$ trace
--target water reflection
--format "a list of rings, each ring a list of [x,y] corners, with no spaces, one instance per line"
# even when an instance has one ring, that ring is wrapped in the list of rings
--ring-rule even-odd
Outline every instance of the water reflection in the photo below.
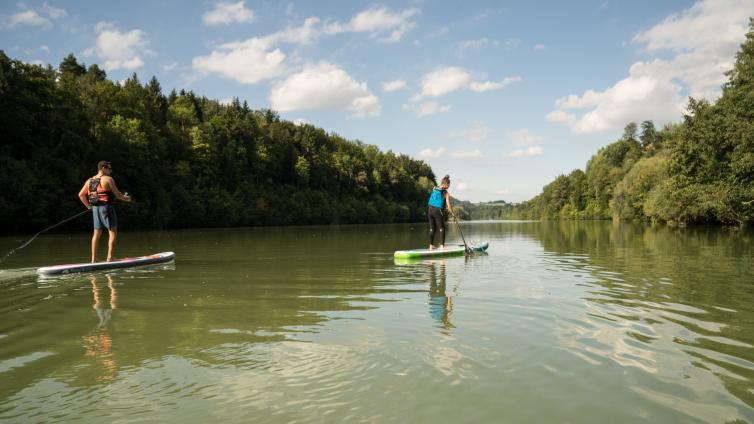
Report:
[[[85,356],[93,358],[102,371],[97,377],[97,381],[108,381],[113,380],[118,368],[113,352],[113,339],[108,326],[117,307],[118,296],[113,275],[105,274],[103,282],[101,275],[98,283],[98,276],[94,274],[89,277],[93,299],[93,308],[99,320],[98,325],[89,334],[82,337],[82,344],[85,352]]]
[[[133,235],[138,251],[179,250],[181,259],[174,271],[142,270],[42,281],[26,275],[0,284],[0,421],[108,421],[147,417],[157,421],[209,421],[242,422],[252,416],[260,422],[325,421],[430,421],[525,422],[723,422],[738,419],[754,422],[754,248],[751,235],[717,230],[614,225],[610,223],[535,223],[470,223],[463,228],[466,237],[492,241],[489,256],[399,263],[390,255],[397,247],[424,245],[424,230],[406,225],[309,228],[203,230]],[[34,248],[40,263],[56,262],[57,245],[45,249],[43,240]],[[111,415],[101,415],[103,403],[116,406]],[[50,331],[56,319],[67,323]],[[472,419],[467,406],[475,405]]]
[[[748,233],[726,234],[718,229],[700,228],[678,229],[625,225],[599,225],[564,223],[549,223],[533,228],[531,233],[546,248],[541,260],[555,270],[562,279],[578,281],[585,289],[581,296],[585,304],[558,312],[555,329],[559,345],[598,369],[608,366],[607,359],[626,370],[634,368],[643,372],[632,378],[631,390],[656,403],[707,421],[715,421],[723,417],[750,417],[754,399],[754,328],[752,324],[751,239]]]
[[[429,296],[429,310],[430,316],[440,324],[444,330],[450,330],[453,326],[450,321],[450,316],[453,312],[452,296],[448,296],[447,289],[447,280],[446,265],[444,260],[441,261],[432,261],[428,264],[430,281]]]

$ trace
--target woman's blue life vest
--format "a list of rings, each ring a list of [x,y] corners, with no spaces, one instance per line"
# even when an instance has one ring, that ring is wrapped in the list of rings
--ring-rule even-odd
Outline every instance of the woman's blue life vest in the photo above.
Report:
[[[429,199],[428,205],[431,206],[442,209],[445,207],[445,200],[444,195],[446,190],[436,187],[434,187]]]

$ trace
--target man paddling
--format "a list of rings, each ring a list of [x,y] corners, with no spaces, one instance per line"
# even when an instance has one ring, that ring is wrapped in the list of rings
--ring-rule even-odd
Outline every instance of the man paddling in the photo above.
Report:
[[[448,174],[443,178],[439,187],[434,187],[430,196],[428,203],[428,217],[430,225],[429,237],[430,241],[429,249],[434,250],[434,239],[436,229],[440,232],[440,249],[444,248],[445,238],[445,225],[444,208],[447,207],[448,211],[453,214],[449,193],[447,191],[450,185],[450,178]]]
[[[131,202],[131,197],[127,194],[122,194],[118,189],[113,178],[110,176],[112,172],[112,164],[107,161],[99,161],[98,166],[98,174],[86,180],[78,195],[83,204],[93,212],[93,224],[94,230],[91,245],[92,254],[91,259],[92,263],[96,262],[96,251],[103,229],[108,229],[108,248],[107,261],[112,261],[117,235],[117,217],[113,203],[116,199]]]

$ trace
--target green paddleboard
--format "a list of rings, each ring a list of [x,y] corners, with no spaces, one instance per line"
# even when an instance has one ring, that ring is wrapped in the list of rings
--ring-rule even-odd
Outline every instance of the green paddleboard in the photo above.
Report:
[[[402,250],[394,252],[394,258],[399,259],[417,259],[438,257],[463,255],[465,251],[464,245],[454,245],[444,247],[446,248],[426,249]],[[469,244],[468,246],[471,251],[482,252],[486,251],[489,245],[488,241],[476,244]]]

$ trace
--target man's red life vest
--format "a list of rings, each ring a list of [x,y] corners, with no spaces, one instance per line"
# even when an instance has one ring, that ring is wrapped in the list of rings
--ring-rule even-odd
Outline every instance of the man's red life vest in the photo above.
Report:
[[[92,178],[89,180],[88,199],[90,204],[97,206],[108,204],[112,204],[114,200],[114,195],[112,191],[106,190],[104,188],[100,183],[100,178]]]

